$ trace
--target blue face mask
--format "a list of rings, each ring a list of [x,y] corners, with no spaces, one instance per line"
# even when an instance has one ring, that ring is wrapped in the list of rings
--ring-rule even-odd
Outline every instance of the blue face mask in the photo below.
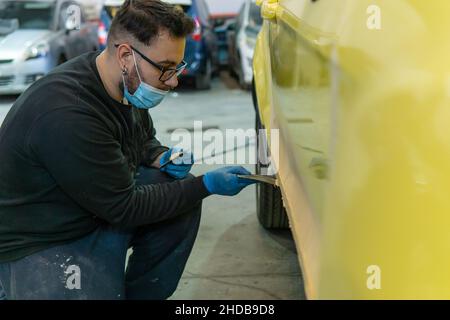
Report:
[[[133,50],[133,57],[135,65],[140,82],[140,84],[136,91],[132,94],[129,93],[123,74],[122,75],[124,86],[124,98],[135,107],[141,109],[150,109],[155,107],[161,103],[169,91],[160,90],[142,81],[137,65]]]

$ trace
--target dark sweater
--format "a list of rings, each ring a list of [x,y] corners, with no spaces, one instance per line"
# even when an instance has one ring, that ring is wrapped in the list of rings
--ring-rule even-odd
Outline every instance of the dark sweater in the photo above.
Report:
[[[174,181],[170,183],[136,186],[134,178],[138,165],[150,166],[157,157],[168,148],[162,146],[156,138],[151,117],[148,112],[118,103],[109,96],[103,86],[95,62],[98,51],[80,56],[57,68],[48,75],[34,84],[20,96],[9,112],[0,129],[0,263],[15,260],[52,246],[72,241],[89,233],[102,224],[110,224],[125,228],[131,228],[169,219],[194,206],[209,195],[201,177]]]

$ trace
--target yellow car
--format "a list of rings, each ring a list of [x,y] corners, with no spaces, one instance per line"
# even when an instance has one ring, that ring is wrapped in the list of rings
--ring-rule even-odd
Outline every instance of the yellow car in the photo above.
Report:
[[[267,129],[258,142],[260,150],[267,146],[272,153],[271,168],[277,173],[280,189],[265,184],[257,187],[258,213],[261,223],[268,228],[286,227],[289,223],[295,239],[308,299],[450,299],[450,16],[450,0],[258,0],[265,23],[257,41],[254,59],[254,98],[257,111],[257,127]],[[257,165],[258,172],[263,173],[268,166]]]

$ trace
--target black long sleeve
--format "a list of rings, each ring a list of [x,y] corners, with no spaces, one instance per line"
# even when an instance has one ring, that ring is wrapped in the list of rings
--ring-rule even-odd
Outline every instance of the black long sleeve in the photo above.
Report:
[[[147,110],[141,110],[119,103],[110,97],[104,87],[97,69],[96,62],[99,52],[92,52],[73,59],[55,69],[49,74],[36,82],[18,98],[8,113],[0,128],[0,263],[17,260],[35,252],[60,244],[72,241],[86,235],[105,223],[123,227],[133,227],[152,223],[173,217],[196,205],[209,194],[200,177],[174,181],[170,183],[139,186],[135,184],[135,174],[141,164],[149,166],[167,148],[158,141],[151,117]]]
[[[171,218],[185,209],[193,206],[208,195],[207,190],[203,187],[202,177],[177,181],[170,183],[140,186],[135,186],[134,178],[130,173],[126,159],[121,150],[121,146],[111,132],[97,118],[79,111],[79,107],[66,106],[49,112],[39,118],[29,132],[29,146],[32,151],[54,179],[60,188],[84,209],[112,224],[128,227],[133,227],[152,223]]]

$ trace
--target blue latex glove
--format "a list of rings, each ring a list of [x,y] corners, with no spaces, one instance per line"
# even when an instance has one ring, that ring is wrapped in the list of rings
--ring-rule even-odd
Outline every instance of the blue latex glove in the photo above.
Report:
[[[183,151],[183,156],[174,160],[165,167],[160,169],[161,172],[165,172],[171,176],[177,179],[182,179],[186,177],[190,171],[194,162],[193,154],[187,151]],[[168,161],[173,153],[181,152],[183,149],[176,147],[170,149],[164,153],[160,160],[160,165],[161,165]]]
[[[226,167],[213,171],[206,173],[203,178],[203,182],[210,193],[213,194],[228,196],[233,196],[239,193],[243,189],[247,186],[255,183],[255,181],[239,178],[238,179],[237,175],[247,175],[252,174],[244,168],[239,166],[235,166],[233,167]]]

